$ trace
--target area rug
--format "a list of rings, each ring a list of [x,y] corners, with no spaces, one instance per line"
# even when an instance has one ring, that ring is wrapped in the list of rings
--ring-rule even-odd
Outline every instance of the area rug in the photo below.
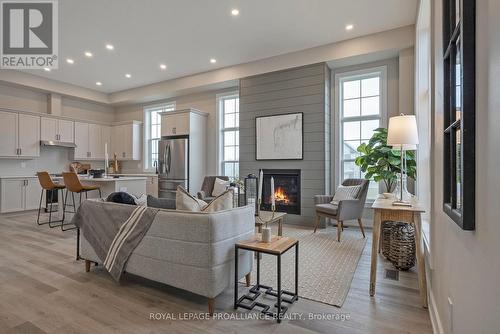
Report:
[[[346,231],[342,234],[341,243],[337,242],[336,228],[320,229],[316,234],[311,230],[284,226],[283,235],[299,239],[299,296],[304,298],[338,307],[342,306],[349,291],[356,268],[366,243],[359,230]],[[261,260],[261,284],[277,288],[277,261],[275,256],[263,254]],[[289,291],[294,291],[295,252],[293,248],[282,256],[282,288]],[[255,259],[252,274],[252,284],[256,284],[256,264]]]

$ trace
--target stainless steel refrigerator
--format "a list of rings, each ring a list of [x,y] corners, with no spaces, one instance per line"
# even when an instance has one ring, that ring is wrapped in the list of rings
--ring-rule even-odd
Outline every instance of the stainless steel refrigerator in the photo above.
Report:
[[[177,186],[180,185],[189,191],[189,136],[174,136],[170,137],[164,137],[159,141],[158,154],[159,152],[158,163],[159,172],[158,187],[158,196],[161,198],[166,198],[175,200]]]

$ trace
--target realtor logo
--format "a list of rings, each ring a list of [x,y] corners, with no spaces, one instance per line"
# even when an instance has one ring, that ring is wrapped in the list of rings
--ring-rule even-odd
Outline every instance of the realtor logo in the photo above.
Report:
[[[0,15],[2,22],[0,25],[1,47],[0,53],[1,61],[1,68],[22,69],[30,69],[57,68],[58,32],[57,0],[40,0],[36,1],[32,0],[17,1],[9,0],[0,0]]]

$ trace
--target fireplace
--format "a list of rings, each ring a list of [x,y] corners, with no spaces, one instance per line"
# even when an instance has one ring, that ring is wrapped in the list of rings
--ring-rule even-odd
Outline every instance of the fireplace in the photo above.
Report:
[[[301,171],[298,169],[263,169],[263,185],[261,210],[271,211],[271,177],[274,177],[276,211],[292,214],[300,215],[301,211]]]

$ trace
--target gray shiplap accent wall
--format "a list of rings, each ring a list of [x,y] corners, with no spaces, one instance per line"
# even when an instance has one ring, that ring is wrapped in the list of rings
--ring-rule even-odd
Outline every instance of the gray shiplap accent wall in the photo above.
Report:
[[[250,173],[258,174],[259,169],[301,169],[301,216],[295,215],[287,215],[286,223],[299,224],[312,224],[314,215],[313,195],[329,192],[331,170],[330,161],[330,71],[325,62],[311,65],[244,78],[240,80],[240,174],[242,178]],[[255,161],[255,118],[259,116],[268,116],[296,112],[304,112],[304,160],[296,160]]]

